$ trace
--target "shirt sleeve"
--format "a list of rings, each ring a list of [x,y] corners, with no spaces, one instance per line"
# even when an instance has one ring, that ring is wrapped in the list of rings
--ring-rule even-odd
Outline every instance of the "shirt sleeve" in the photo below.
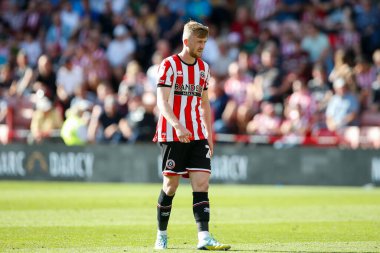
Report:
[[[171,65],[169,60],[164,60],[160,65],[158,72],[157,79],[157,86],[160,87],[171,87],[173,83],[173,69]]]
[[[208,68],[208,70],[207,75],[205,81],[205,86],[204,90],[207,90],[209,86],[209,81],[211,76],[210,72],[210,68]]]

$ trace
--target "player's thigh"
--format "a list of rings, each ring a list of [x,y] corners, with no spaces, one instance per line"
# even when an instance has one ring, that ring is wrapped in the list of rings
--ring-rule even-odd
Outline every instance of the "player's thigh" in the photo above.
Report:
[[[206,192],[208,191],[209,183],[210,173],[201,171],[202,172],[190,172],[189,175],[193,192]]]
[[[160,144],[162,151],[162,171],[164,175],[176,175],[187,174],[185,165],[187,149],[186,143],[174,142],[163,142],[165,143],[160,143]]]
[[[210,149],[207,140],[200,140],[198,141],[194,141],[191,148],[188,152],[187,154],[186,167],[189,173],[194,172],[204,172],[211,173],[211,164]]]

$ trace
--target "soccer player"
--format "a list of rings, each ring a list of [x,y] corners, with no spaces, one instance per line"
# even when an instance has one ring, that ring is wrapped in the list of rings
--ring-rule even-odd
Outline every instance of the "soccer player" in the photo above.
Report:
[[[190,178],[193,194],[193,213],[198,229],[198,249],[207,250],[228,250],[230,245],[222,244],[215,240],[209,233],[210,208],[208,196],[209,181],[211,170],[211,157],[213,153],[213,144],[211,132],[211,113],[207,90],[210,71],[208,64],[200,59],[208,37],[208,27],[194,21],[190,21],[184,25],[183,38],[183,50],[177,55],[173,55],[163,60],[159,68],[158,74],[157,105],[160,111],[160,115],[154,139],[155,142],[159,142],[162,150],[162,159],[163,187],[159,195],[157,209],[158,229],[155,249],[167,249],[167,228],[172,206],[172,201],[179,184],[180,177]]]

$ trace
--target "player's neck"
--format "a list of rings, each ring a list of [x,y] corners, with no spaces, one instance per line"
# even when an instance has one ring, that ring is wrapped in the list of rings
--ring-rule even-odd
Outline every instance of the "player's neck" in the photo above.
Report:
[[[185,49],[183,50],[178,54],[182,61],[187,64],[189,65],[193,65],[196,61],[196,58],[192,57]]]

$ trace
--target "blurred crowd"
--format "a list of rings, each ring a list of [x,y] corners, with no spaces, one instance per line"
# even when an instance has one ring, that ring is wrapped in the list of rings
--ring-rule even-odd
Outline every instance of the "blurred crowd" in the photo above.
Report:
[[[38,143],[64,140],[67,145],[82,145],[88,143],[134,143],[140,141],[151,141],[155,131],[157,114],[156,101],[156,75],[159,63],[165,58],[181,50],[183,24],[192,18],[209,26],[210,32],[203,57],[211,69],[209,96],[213,112],[215,133],[224,134],[279,136],[278,144],[284,143],[294,136],[339,136],[355,149],[364,141],[371,147],[380,148],[380,1],[362,0],[145,0],[2,0],[0,7],[0,143],[19,142]]]

